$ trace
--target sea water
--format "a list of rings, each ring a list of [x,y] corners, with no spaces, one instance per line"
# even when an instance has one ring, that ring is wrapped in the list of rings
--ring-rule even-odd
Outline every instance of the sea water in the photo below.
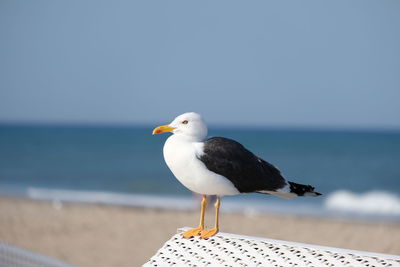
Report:
[[[152,136],[152,126],[123,127],[0,125],[0,194],[21,195],[37,199],[50,199],[60,201],[75,201],[137,206],[148,206],[161,208],[192,209],[196,204],[191,193],[175,179],[163,160],[162,147],[169,134]],[[282,200],[270,195],[252,194],[224,198],[224,211],[267,212],[276,212],[330,216],[334,215],[376,217],[400,220],[400,132],[348,130],[309,130],[250,128],[218,128],[210,127],[209,136],[223,136],[237,140],[254,153],[277,166],[288,180],[300,183],[313,185],[323,196],[315,198],[297,198],[293,200]]]

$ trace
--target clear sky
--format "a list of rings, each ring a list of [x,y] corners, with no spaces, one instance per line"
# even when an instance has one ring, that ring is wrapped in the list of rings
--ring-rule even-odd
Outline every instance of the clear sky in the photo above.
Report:
[[[234,1],[230,0],[192,1],[155,0],[129,1],[107,1],[1,0],[0,5],[0,122],[109,123],[127,124],[144,123],[168,123],[174,116],[187,111],[198,111],[212,124],[305,127],[345,127],[400,128],[400,1],[347,1]]]

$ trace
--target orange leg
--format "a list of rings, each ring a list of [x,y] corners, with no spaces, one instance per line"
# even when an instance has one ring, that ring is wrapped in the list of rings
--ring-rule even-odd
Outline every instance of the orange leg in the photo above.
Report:
[[[182,236],[185,238],[189,238],[195,236],[199,236],[202,230],[204,230],[204,222],[205,212],[207,201],[207,196],[205,195],[204,194],[202,199],[201,206],[200,222],[198,227],[196,228],[191,229],[182,233]]]
[[[202,230],[200,233],[200,238],[204,238],[203,239],[211,237],[218,233],[219,229],[219,215],[220,201],[220,197],[217,196],[217,199],[215,205],[215,209],[216,213],[215,218],[215,224],[214,228],[207,230]]]

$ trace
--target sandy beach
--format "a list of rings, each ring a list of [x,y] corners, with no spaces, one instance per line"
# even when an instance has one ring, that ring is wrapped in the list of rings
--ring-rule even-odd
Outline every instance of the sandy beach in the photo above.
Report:
[[[176,231],[180,227],[197,225],[198,212],[154,210],[100,205],[78,204],[70,204],[54,205],[53,203],[6,197],[0,197],[0,240],[39,253],[79,266],[139,266],[148,260]],[[278,215],[259,215],[221,214],[221,231],[291,241],[392,254],[400,254],[400,223],[388,222],[367,222],[298,217]],[[207,225],[212,225],[213,213],[210,209],[207,214]]]

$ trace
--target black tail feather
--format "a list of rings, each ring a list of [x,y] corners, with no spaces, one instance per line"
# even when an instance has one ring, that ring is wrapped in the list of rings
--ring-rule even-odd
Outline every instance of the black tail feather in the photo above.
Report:
[[[299,184],[292,182],[289,181],[290,188],[290,192],[295,194],[299,196],[318,196],[323,194],[314,191],[314,187],[310,186],[312,185],[307,185]]]

